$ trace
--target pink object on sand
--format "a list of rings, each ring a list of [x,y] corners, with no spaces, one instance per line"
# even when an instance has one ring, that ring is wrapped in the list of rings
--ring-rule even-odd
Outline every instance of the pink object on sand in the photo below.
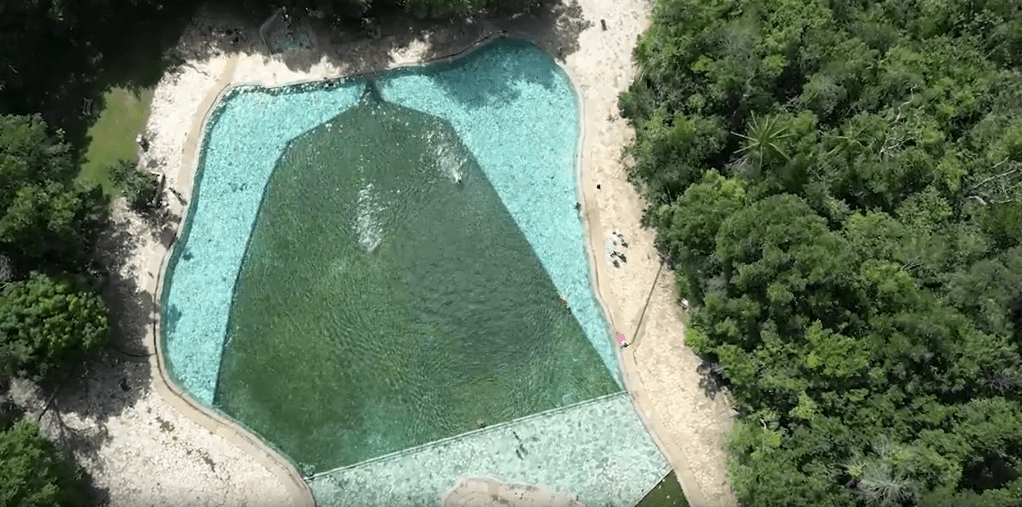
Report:
[[[616,337],[616,340],[619,345],[624,345],[626,341],[626,338],[624,334],[618,333]]]

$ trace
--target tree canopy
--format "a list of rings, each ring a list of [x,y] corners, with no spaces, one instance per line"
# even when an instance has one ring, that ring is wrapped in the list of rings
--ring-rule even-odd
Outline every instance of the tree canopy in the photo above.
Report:
[[[30,420],[22,419],[8,428],[0,428],[0,507],[83,507],[89,504],[86,488],[86,478],[83,472],[74,469],[72,465],[61,457],[52,443],[41,436],[37,425]]]
[[[0,375],[45,378],[54,377],[69,365],[106,344],[109,328],[106,306],[101,298],[82,281],[67,278],[55,279],[39,273],[33,273],[28,280],[8,283],[0,294]]]
[[[54,264],[78,268],[87,262],[95,243],[95,234],[108,215],[108,202],[98,187],[86,188],[74,181],[79,169],[71,155],[71,147],[62,141],[58,135],[52,137],[47,131],[47,124],[38,116],[22,116],[0,115],[0,253],[8,253],[12,258],[34,264]]]
[[[160,179],[155,174],[141,169],[135,161],[122,159],[114,163],[109,169],[110,178],[120,187],[128,205],[132,209],[139,212],[143,212],[153,209],[158,203],[160,188]]]
[[[693,304],[685,343],[719,367],[741,414],[728,441],[734,490],[745,506],[947,505],[1008,506],[1022,501],[1022,279],[1022,4],[997,0],[902,1],[810,0],[657,0],[651,25],[634,50],[640,73],[618,104],[637,132],[629,149],[631,178],[650,203],[645,217],[674,266],[682,296]]]
[[[318,11],[327,15],[353,16],[357,17],[366,13],[373,7],[397,7],[401,6],[410,11],[436,16],[484,8],[497,4],[501,0],[344,0],[272,0],[268,2],[264,0],[258,0],[261,4],[275,6],[284,6],[297,9],[308,9]]]

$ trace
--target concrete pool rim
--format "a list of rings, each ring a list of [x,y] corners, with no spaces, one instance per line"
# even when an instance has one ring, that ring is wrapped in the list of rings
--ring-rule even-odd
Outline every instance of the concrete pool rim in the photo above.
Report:
[[[165,275],[175,256],[177,240],[187,231],[198,187],[201,183],[201,156],[210,124],[225,98],[238,89],[256,87],[266,90],[277,90],[304,85],[322,85],[362,78],[366,79],[402,68],[424,67],[450,61],[467,55],[495,40],[509,38],[530,42],[545,53],[566,76],[571,85],[576,106],[579,131],[576,149],[576,196],[583,210],[587,210],[584,188],[586,118],[585,101],[572,72],[539,44],[534,37],[522,32],[496,30],[479,38],[462,49],[441,57],[368,72],[346,74],[327,79],[301,79],[273,86],[267,86],[257,82],[230,83],[236,55],[232,57],[215,86],[216,91],[205,110],[198,128],[189,132],[185,144],[181,172],[191,175],[190,199],[183,211],[173,237],[160,259],[156,277],[147,282],[146,288],[152,291],[156,306],[151,327],[153,355],[151,360],[160,373],[160,382],[153,383],[166,400],[186,416],[212,432],[237,445],[281,480],[291,497],[302,500],[301,505],[316,505],[307,480],[288,459],[242,425],[196,399],[177,384],[167,367],[161,330]],[[581,219],[584,228],[589,265],[591,291],[601,310],[609,332],[607,338],[611,342],[614,328],[613,315],[606,306],[599,290],[596,266],[597,259],[589,222],[584,215]],[[628,393],[635,411],[662,454],[668,456],[625,382],[622,352],[612,343],[618,371],[612,373],[621,380],[623,390]]]

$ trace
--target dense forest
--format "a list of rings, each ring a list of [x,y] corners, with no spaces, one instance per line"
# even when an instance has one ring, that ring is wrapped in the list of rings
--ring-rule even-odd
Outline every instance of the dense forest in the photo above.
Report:
[[[652,22],[634,50],[640,73],[618,104],[637,132],[628,152],[631,178],[650,203],[644,221],[656,229],[659,244],[675,271],[681,295],[692,304],[685,342],[706,359],[728,387],[740,414],[727,443],[733,487],[743,506],[1022,506],[1022,162],[1022,2],[1004,0],[657,0]]]

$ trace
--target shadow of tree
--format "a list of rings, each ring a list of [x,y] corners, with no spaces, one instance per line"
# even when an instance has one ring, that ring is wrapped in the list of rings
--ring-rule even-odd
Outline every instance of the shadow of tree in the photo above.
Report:
[[[140,247],[144,238],[123,213],[115,213],[114,218],[99,239],[100,265],[104,275],[102,293],[110,311],[111,334],[109,347],[73,368],[59,383],[41,387],[47,398],[37,417],[46,430],[58,443],[61,450],[81,463],[89,463],[92,470],[103,470],[103,461],[100,452],[110,437],[106,423],[134,405],[151,388],[150,347],[146,342],[147,332],[152,325],[155,306],[151,295],[137,284],[135,274],[139,268],[127,264],[135,249]],[[93,487],[92,493],[97,504],[103,504],[110,497],[106,491]]]
[[[315,48],[272,53],[260,39],[259,28],[268,13],[243,11],[226,4],[206,4],[196,9],[196,2],[182,2],[160,12],[142,8],[111,17],[105,26],[90,27],[96,39],[73,44],[49,67],[44,85],[13,102],[0,96],[5,113],[27,114],[39,111],[53,128],[62,128],[66,139],[82,154],[90,142],[87,133],[105,107],[104,93],[116,87],[138,93],[155,85],[165,74],[188,64],[189,60],[203,60],[218,55],[234,53],[256,54],[283,62],[290,70],[307,71],[314,65],[325,61],[343,69],[346,74],[378,72],[393,63],[392,53],[418,40],[428,40],[428,46],[422,58],[427,61],[455,56],[485,36],[500,32],[526,35],[549,54],[561,58],[577,50],[579,34],[593,23],[584,19],[577,0],[547,1],[519,5],[519,9],[499,9],[438,19],[421,18],[396,7],[373,8],[362,20],[327,21],[305,16],[296,16],[298,28],[308,34]],[[185,39],[193,39],[195,44],[178,44]]]
[[[260,38],[259,27],[266,18],[256,19],[253,13],[240,12],[227,5],[213,4],[203,7],[186,30],[202,36],[202,43],[183,48],[169,60],[203,59],[234,52],[253,54],[281,61],[292,71],[307,71],[314,65],[325,62],[344,69],[345,74],[377,73],[394,63],[392,54],[418,40],[426,40],[428,45],[421,58],[426,62],[458,55],[482,38],[499,32],[527,36],[548,53],[562,59],[578,49],[578,35],[594,23],[584,19],[578,0],[547,1],[522,4],[520,9],[497,9],[436,19],[423,18],[407,12],[399,7],[373,7],[362,20],[322,20],[307,16],[293,15],[295,29],[309,35],[314,47],[310,49],[295,49],[273,54]]]
[[[480,58],[461,58],[430,67],[423,74],[428,77],[444,77],[433,81],[445,91],[445,95],[471,109],[487,107],[495,103],[505,103],[512,102],[518,98],[524,85],[535,84],[547,89],[554,88],[558,76],[556,68],[547,55],[535,55],[531,58],[504,58],[486,59],[486,53],[496,54],[509,52],[519,48],[534,47],[531,43],[522,41],[512,41],[499,46],[489,45],[472,53]],[[499,69],[492,68],[495,63],[504,66]]]
[[[723,370],[721,365],[704,360],[697,366],[697,372],[700,376],[699,386],[707,397],[714,401],[718,393],[727,391],[727,382],[723,375]]]
[[[84,26],[60,49],[58,57],[46,57],[45,80],[23,89],[0,90],[0,111],[13,114],[41,113],[52,128],[62,128],[66,139],[81,153],[88,144],[87,132],[105,106],[103,94],[116,86],[138,93],[155,85],[166,73],[188,64],[188,59],[204,59],[215,55],[239,52],[280,60],[291,70],[303,71],[324,60],[355,74],[380,71],[392,63],[391,53],[418,39],[429,41],[424,57],[427,61],[455,55],[484,36],[499,32],[528,35],[549,54],[562,58],[578,49],[578,35],[593,23],[584,19],[577,0],[511,2],[500,9],[435,19],[419,17],[396,6],[373,7],[362,19],[326,20],[300,15],[294,16],[299,29],[308,35],[315,48],[272,53],[259,38],[259,27],[270,12],[240,10],[228,4],[203,4],[189,0],[153,6],[144,3],[104,17],[101,24]],[[178,43],[188,31],[201,36],[193,47],[183,48]]]
[[[45,69],[45,74],[22,87],[5,90],[0,95],[0,111],[11,114],[28,114],[41,113],[51,128],[63,130],[66,140],[81,153],[88,144],[87,133],[105,106],[103,94],[115,87],[121,87],[137,93],[156,84],[166,70],[180,63],[170,53],[195,10],[195,2],[185,1],[159,13],[144,3],[104,17],[101,23],[85,25],[50,42],[61,47],[40,57],[38,67]]]
[[[332,32],[328,41],[332,48],[344,48],[343,53],[326,51],[326,56],[336,62],[350,61],[353,51],[346,48],[356,45],[354,55],[362,65],[352,69],[356,74],[385,68],[391,62],[390,53],[407,46],[416,40],[427,40],[429,45],[421,57],[427,62],[456,56],[467,49],[472,43],[492,34],[503,32],[512,35],[525,35],[549,54],[561,59],[578,49],[578,35],[593,24],[583,18],[581,7],[576,0],[532,2],[521,9],[494,9],[481,13],[452,16],[441,20],[421,19],[403,12],[383,11],[375,14],[380,36],[379,40],[367,40],[362,33]]]

